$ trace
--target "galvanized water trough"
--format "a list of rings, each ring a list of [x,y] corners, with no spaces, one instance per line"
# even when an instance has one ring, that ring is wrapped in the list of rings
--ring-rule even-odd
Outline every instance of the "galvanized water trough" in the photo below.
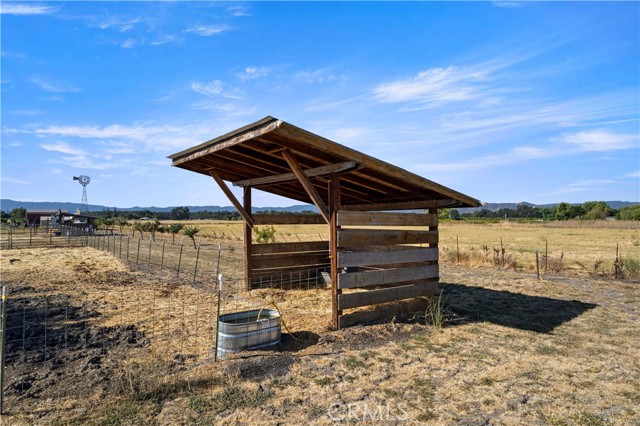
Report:
[[[281,342],[281,319],[278,311],[271,309],[262,309],[261,313],[259,309],[226,314],[219,316],[218,330],[217,359],[224,359],[227,355],[245,350],[273,347]]]

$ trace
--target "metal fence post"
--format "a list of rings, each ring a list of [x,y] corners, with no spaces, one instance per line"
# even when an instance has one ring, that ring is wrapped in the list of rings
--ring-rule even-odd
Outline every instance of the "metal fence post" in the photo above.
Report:
[[[195,264],[194,269],[193,281],[195,284],[197,274],[197,270],[199,257],[200,248],[200,244],[198,244],[196,254]]]
[[[161,259],[161,263],[160,268],[162,271],[164,262],[165,244],[165,240],[163,238],[162,248]]]
[[[0,340],[0,416],[4,413],[3,409],[4,383],[5,356],[6,330],[6,320],[7,316],[6,309],[7,304],[6,301],[7,297],[6,292],[6,286],[2,286],[2,290],[0,302],[0,310],[1,308],[0,317],[0,329],[1,333]]]
[[[181,261],[184,244],[182,242],[181,246],[180,251],[177,268],[177,276],[179,276]]]

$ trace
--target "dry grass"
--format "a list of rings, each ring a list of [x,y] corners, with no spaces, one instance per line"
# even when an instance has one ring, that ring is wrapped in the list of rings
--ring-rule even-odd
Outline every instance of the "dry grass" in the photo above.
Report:
[[[74,394],[72,385],[66,397],[9,397],[10,415],[3,418],[3,424],[255,424],[336,424],[332,417],[353,424],[382,424],[621,425],[640,424],[640,355],[640,287],[636,283],[576,275],[556,276],[539,282],[532,273],[498,268],[466,268],[445,262],[441,267],[444,323],[441,329],[424,324],[424,310],[375,325],[353,327],[339,332],[329,331],[330,293],[326,290],[258,290],[248,294],[238,293],[224,302],[227,311],[277,302],[298,342],[284,333],[282,345],[275,351],[243,353],[215,365],[212,361],[212,352],[195,352],[177,339],[169,346],[159,338],[212,323],[202,309],[215,299],[205,290],[180,282],[171,277],[131,270],[108,254],[88,248],[76,249],[2,251],[2,283],[14,289],[32,287],[30,291],[50,294],[76,292],[103,314],[95,319],[106,324],[138,324],[150,340],[148,347],[132,349],[126,357],[112,361],[117,368],[110,382],[96,384],[93,393]],[[598,230],[529,228],[525,225],[470,228],[445,224],[440,227],[444,239],[459,235],[478,245],[502,238],[508,251],[519,255],[515,245],[531,247],[545,235],[565,253],[565,259],[600,252],[598,258],[607,259],[611,243],[619,239],[624,254],[637,256],[632,240],[637,231]],[[170,297],[156,299],[156,332],[148,327],[150,299],[139,301],[125,297],[103,299],[115,290],[125,295],[134,289],[153,289]],[[223,271],[241,269],[236,257],[223,258]],[[204,333],[198,345],[214,345]],[[179,300],[204,300],[194,306]],[[584,250],[569,250],[575,242]],[[178,320],[186,310],[186,321]]]

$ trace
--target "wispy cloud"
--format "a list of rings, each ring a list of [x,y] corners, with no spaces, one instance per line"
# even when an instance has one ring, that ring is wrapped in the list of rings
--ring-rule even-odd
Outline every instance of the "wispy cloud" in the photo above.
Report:
[[[525,6],[527,2],[525,1],[491,1],[494,6],[505,8],[517,8]]]
[[[580,180],[569,184],[563,185],[559,187],[554,191],[547,195],[557,195],[574,193],[581,192],[595,192],[610,185],[615,183],[615,180],[605,179],[593,179],[591,180]]]
[[[619,134],[610,132],[604,129],[599,129],[588,131],[582,131],[575,133],[562,135],[560,141],[581,151],[589,151],[602,152],[625,149],[636,147],[640,147],[640,136],[636,134]]]
[[[262,66],[260,67],[247,67],[241,72],[237,74],[237,77],[243,80],[248,80],[261,78],[267,76],[272,71],[267,67]]]
[[[179,41],[179,37],[175,35],[170,34],[166,34],[166,35],[159,36],[158,38],[148,43],[152,46],[157,46],[171,43]]]
[[[0,3],[0,13],[10,15],[46,15],[55,13],[60,7],[33,4],[15,3],[4,1]]]
[[[207,37],[219,35],[230,30],[232,28],[228,25],[224,24],[218,25],[196,25],[189,28],[184,31],[188,33],[193,33],[205,37]]]
[[[34,116],[41,115],[43,112],[40,110],[32,109],[34,110],[14,110],[10,112],[11,115],[24,116]]]
[[[135,39],[131,38],[130,38],[118,43],[118,45],[123,48],[129,49],[134,47],[139,44],[138,43]]]
[[[453,102],[467,100],[478,97],[484,93],[480,85],[488,79],[488,72],[481,70],[451,66],[444,68],[431,68],[420,72],[413,77],[380,84],[373,89],[374,98],[381,102],[388,103],[407,102],[411,101],[426,104],[436,104],[444,102]]]
[[[32,182],[21,179],[17,179],[3,176],[1,178],[0,176],[0,181],[10,183],[22,185],[28,185]]]
[[[633,172],[632,172],[625,175],[626,177],[635,178],[640,178],[640,170],[637,171]]]
[[[59,81],[54,81],[47,79],[39,77],[33,77],[30,81],[37,86],[42,90],[49,92],[58,93],[70,93],[79,92],[82,90],[73,84]]]
[[[229,6],[227,9],[233,17],[240,17],[249,16],[249,8],[247,5],[241,4],[237,4],[235,5]]]
[[[321,83],[334,82],[340,78],[334,74],[327,68],[321,68],[323,69],[311,70],[306,70],[300,71],[294,74],[294,78],[300,81],[308,83],[313,83],[317,82]]]
[[[214,80],[208,83],[198,82],[193,82],[191,85],[191,89],[197,93],[202,94],[208,96],[219,95],[222,93],[223,85],[220,80]]]
[[[55,142],[57,143],[43,144],[40,145],[41,148],[47,151],[58,152],[63,154],[79,156],[86,156],[87,154],[85,151],[71,146],[65,142]]]
[[[111,17],[98,24],[99,29],[116,29],[117,31],[124,32],[129,31],[134,28],[134,26],[142,21],[142,19],[138,17],[134,18],[125,18]]]

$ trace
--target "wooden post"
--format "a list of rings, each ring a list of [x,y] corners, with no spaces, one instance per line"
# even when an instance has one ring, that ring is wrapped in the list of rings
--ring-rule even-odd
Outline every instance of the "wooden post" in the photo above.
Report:
[[[338,295],[342,293],[338,286],[338,266],[337,262],[338,252],[338,245],[337,238],[340,228],[337,223],[337,214],[340,207],[340,179],[338,175],[331,175],[329,183],[329,198],[330,226],[330,255],[332,290],[332,326],[334,330],[340,330],[340,317],[342,314],[342,310],[338,309]]]
[[[537,278],[540,279],[540,275],[539,260],[539,254],[537,249],[535,250],[536,264],[536,268]]]
[[[428,229],[430,231],[438,231],[438,209],[436,208],[429,208],[428,211],[429,214],[433,214],[435,217],[435,225],[429,226]],[[429,247],[436,248],[437,250],[438,246],[438,242],[434,242],[436,243],[429,243]],[[437,265],[439,264],[439,260],[435,260],[434,264]],[[439,282],[439,276],[435,278],[435,282]],[[439,255],[438,254],[438,259],[439,259]]]
[[[251,265],[252,247],[252,223],[244,219],[244,246],[245,268],[245,282],[246,290],[250,292],[252,285]],[[251,187],[249,186],[243,188],[243,207],[251,219],[252,210]]]

